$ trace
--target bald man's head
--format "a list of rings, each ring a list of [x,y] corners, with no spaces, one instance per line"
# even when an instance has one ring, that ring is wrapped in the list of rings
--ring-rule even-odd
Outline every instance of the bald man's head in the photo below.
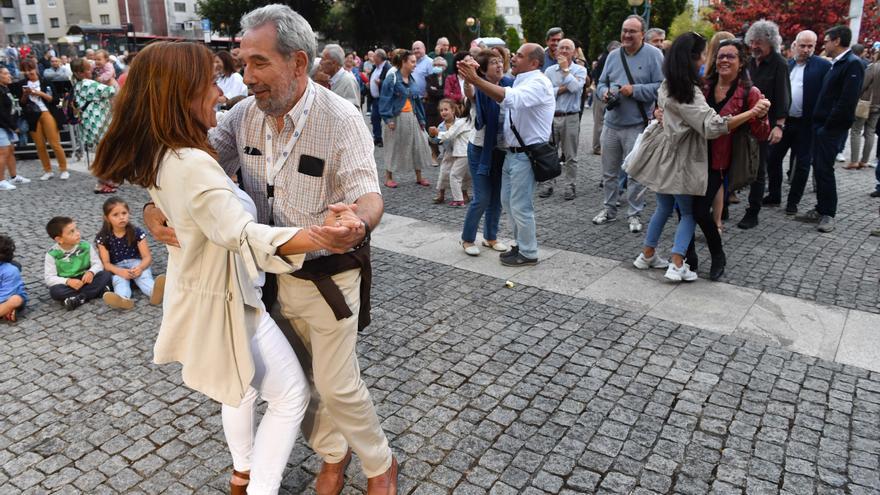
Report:
[[[816,33],[810,30],[805,30],[798,33],[795,40],[794,45],[795,58],[797,62],[802,64],[813,55],[816,47],[818,38]]]
[[[559,43],[557,49],[557,56],[565,57],[570,61],[574,60],[576,52],[576,47],[574,42],[570,39],[562,39]]]
[[[540,45],[533,43],[526,43],[521,46],[513,58],[512,63],[512,73],[516,75],[539,69],[543,66],[544,58],[544,50]]]

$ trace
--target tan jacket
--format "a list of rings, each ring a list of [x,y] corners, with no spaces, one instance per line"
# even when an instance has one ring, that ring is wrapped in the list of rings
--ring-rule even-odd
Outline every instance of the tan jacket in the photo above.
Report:
[[[154,350],[154,363],[161,364],[176,361],[182,364],[183,381],[192,388],[224,404],[238,406],[255,373],[249,342],[256,329],[263,306],[253,281],[260,270],[278,273],[292,272],[301,267],[305,255],[290,256],[290,262],[274,254],[277,248],[296,234],[299,228],[275,228],[259,224],[244,209],[219,164],[207,153],[192,148],[167,153],[159,168],[158,187],[148,190],[152,199],[168,218],[169,226],[174,228],[181,247],[168,247],[167,277],[163,306],[163,317]]]
[[[624,163],[624,170],[638,182],[656,193],[693,195],[700,196],[706,194],[708,179],[708,141],[728,133],[727,123],[730,117],[721,117],[707,104],[701,89],[695,85],[693,102],[687,105],[669,97],[665,80],[658,91],[658,107],[663,110],[663,123],[652,122],[640,136],[638,141]]]
[[[861,95],[859,99],[871,101],[871,110],[874,111],[880,110],[880,62],[874,62],[867,67],[865,71]]]

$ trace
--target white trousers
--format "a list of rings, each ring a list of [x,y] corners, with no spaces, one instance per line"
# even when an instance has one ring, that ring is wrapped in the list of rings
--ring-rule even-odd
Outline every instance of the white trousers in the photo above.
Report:
[[[251,471],[247,493],[252,495],[277,494],[283,477],[283,472],[297,437],[310,397],[308,383],[295,353],[280,329],[265,310],[251,343],[251,350],[255,366],[255,376],[238,408],[222,405],[222,421],[224,432],[232,457],[235,471]],[[255,403],[258,395],[269,404],[255,434]]]

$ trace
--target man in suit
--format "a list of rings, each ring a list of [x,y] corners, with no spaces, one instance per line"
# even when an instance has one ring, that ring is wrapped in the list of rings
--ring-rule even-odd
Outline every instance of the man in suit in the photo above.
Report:
[[[853,123],[855,110],[862,87],[864,75],[864,67],[857,56],[852,54],[849,48],[852,37],[852,31],[846,26],[838,25],[825,31],[824,46],[826,54],[832,58],[832,66],[825,76],[813,112],[813,166],[817,190],[817,204],[815,209],[796,218],[801,221],[818,224],[816,229],[822,232],[830,232],[834,230],[837,208],[837,196],[836,183],[833,169],[836,155],[843,147],[849,129]],[[792,182],[805,182],[806,178],[799,166]]]
[[[796,158],[796,167],[802,169],[803,182],[795,183],[793,180],[786,208],[786,214],[793,215],[797,213],[797,204],[803,193],[806,180],[809,174],[812,158],[810,139],[812,131],[812,114],[825,75],[831,67],[830,62],[814,54],[818,36],[812,31],[807,30],[799,32],[794,43],[795,58],[788,61],[791,90],[791,101],[781,141],[770,146],[768,152],[768,195],[763,199],[763,204],[780,204],[781,200],[783,159],[790,149]]]

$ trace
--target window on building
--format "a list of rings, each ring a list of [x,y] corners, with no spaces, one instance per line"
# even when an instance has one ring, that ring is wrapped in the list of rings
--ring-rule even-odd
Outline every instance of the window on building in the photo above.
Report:
[[[34,14],[30,14],[29,16],[28,14],[29,24],[34,25],[38,24],[37,15]]]
[[[5,8],[14,8],[14,5],[12,0],[3,0],[1,1],[0,2],[0,7]]]
[[[33,5],[35,4],[35,0],[26,0],[25,3],[27,5]]]
[[[107,14],[102,14],[104,15],[100,15],[100,23],[103,25],[109,25],[110,23],[110,16]]]
[[[47,6],[51,8],[52,8],[57,6],[57,0],[47,0]]]
[[[105,4],[109,1],[107,0],[97,0],[97,3],[100,4]]]
[[[174,2],[174,11],[177,12],[186,12],[186,3],[182,2]]]
[[[59,18],[50,18],[50,27],[55,28],[56,28],[60,27]]]
[[[12,24],[16,22],[16,19],[12,17],[5,17],[4,16],[3,21],[5,24]]]

